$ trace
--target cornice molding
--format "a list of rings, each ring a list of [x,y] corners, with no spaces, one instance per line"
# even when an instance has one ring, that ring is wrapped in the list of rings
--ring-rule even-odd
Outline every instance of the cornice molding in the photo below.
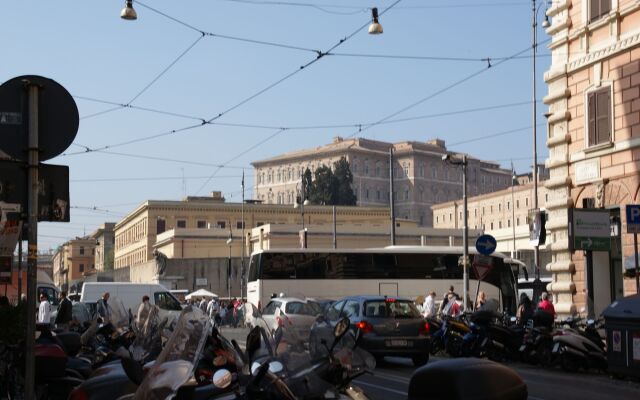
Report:
[[[640,32],[623,39],[621,39],[613,44],[592,52],[586,55],[568,63],[566,67],[567,72],[572,72],[611,56],[616,53],[624,51],[640,44]]]
[[[571,91],[569,88],[558,90],[551,92],[546,96],[543,99],[543,103],[548,105],[556,101],[561,99],[565,99],[571,97]]]
[[[568,132],[563,135],[557,135],[552,137],[547,140],[547,147],[554,147],[558,145],[567,144],[571,143],[571,136]]]
[[[544,182],[544,187],[548,189],[552,189],[560,187],[570,187],[572,182],[571,177],[567,176],[563,176],[559,177],[556,177],[548,179]]]

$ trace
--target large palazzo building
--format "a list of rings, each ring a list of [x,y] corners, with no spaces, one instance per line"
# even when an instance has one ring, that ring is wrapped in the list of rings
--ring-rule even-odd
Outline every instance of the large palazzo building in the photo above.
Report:
[[[390,202],[389,187],[389,152],[392,147],[394,151],[394,198],[396,216],[416,221],[419,226],[431,227],[433,223],[430,205],[462,198],[462,168],[441,161],[444,154],[457,154],[447,150],[444,141],[437,139],[424,142],[409,142],[391,143],[360,138],[348,139],[336,137],[331,144],[283,154],[269,159],[253,162],[255,181],[254,191],[256,198],[268,204],[293,204],[300,192],[301,176],[308,167],[312,173],[322,165],[331,166],[343,156],[349,162],[353,178],[353,189],[357,197],[357,205],[371,207],[388,207]],[[511,171],[500,168],[497,163],[479,160],[468,155],[468,192],[470,196],[486,193],[509,187],[511,178]]]
[[[553,23],[546,31],[551,37],[552,64],[544,76],[549,89],[544,101],[549,107],[547,144],[550,153],[545,165],[550,169],[550,178],[545,184],[548,194],[546,206],[549,217],[546,227],[551,246],[552,260],[546,267],[555,276],[549,288],[556,294],[556,310],[563,315],[588,307],[597,315],[616,298],[636,292],[635,281],[628,267],[633,266],[633,235],[626,233],[625,205],[640,203],[640,2],[636,0],[555,0],[547,12]],[[572,208],[598,208],[610,211],[611,251],[590,251],[592,262],[588,268],[584,252],[570,252],[568,233],[568,211]]]

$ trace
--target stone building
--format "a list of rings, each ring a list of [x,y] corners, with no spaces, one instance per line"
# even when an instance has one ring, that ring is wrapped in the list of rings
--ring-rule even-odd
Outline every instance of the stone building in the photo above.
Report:
[[[95,241],[95,269],[98,273],[113,270],[114,254],[115,233],[114,231],[115,223],[111,222],[106,222],[90,235]]]
[[[526,183],[515,185],[511,188],[504,189],[494,192],[468,198],[468,225],[470,230],[475,230],[495,236],[497,243],[496,251],[512,255],[526,264],[529,268],[529,272],[533,275],[534,269],[534,248],[529,242],[529,235],[528,212],[533,207],[534,185],[525,175],[517,177],[517,181]],[[462,199],[438,204],[432,206],[434,218],[434,228],[462,229],[464,225]],[[548,240],[546,245],[540,247],[540,257],[541,275],[550,275],[541,269],[551,260],[550,246]],[[548,195],[547,190],[540,184],[538,190],[538,206],[544,210]],[[476,237],[470,233],[469,238],[470,247],[474,245]],[[541,177],[546,176],[543,170]]]
[[[331,166],[342,157],[346,158],[350,165],[353,176],[353,189],[357,197],[357,206],[388,207],[390,202],[389,189],[389,150],[394,148],[394,200],[396,217],[415,220],[419,226],[432,226],[431,205],[462,197],[461,182],[461,168],[442,162],[443,154],[457,154],[447,150],[444,141],[437,139],[424,142],[409,142],[391,143],[361,138],[347,139],[336,137],[331,144],[283,154],[269,159],[253,162],[255,181],[254,191],[256,198],[268,204],[293,204],[301,191],[301,176],[308,167],[313,172],[322,165]],[[470,196],[491,192],[510,186],[511,170],[501,169],[497,163],[479,160],[468,155],[468,188]]]
[[[54,254],[52,259],[53,269],[53,280],[55,284],[63,290],[73,293],[80,292],[82,284],[86,277],[96,273],[95,266],[95,239],[88,237],[78,238],[68,241],[59,247]]]
[[[546,31],[550,36],[551,66],[544,76],[549,89],[544,101],[549,107],[547,144],[550,153],[545,163],[550,170],[550,179],[544,183],[549,195],[546,207],[548,212],[547,233],[551,240],[552,261],[546,267],[555,276],[551,288],[557,295],[556,311],[566,315],[587,306],[596,316],[616,298],[636,292],[635,281],[630,270],[625,273],[625,267],[633,263],[633,235],[626,233],[625,205],[639,203],[640,176],[638,172],[640,165],[640,2],[633,0],[555,0],[547,12],[553,23]],[[601,208],[609,211],[612,243],[610,251],[570,251],[568,232],[568,211],[573,208]],[[589,257],[591,268],[587,267]]]

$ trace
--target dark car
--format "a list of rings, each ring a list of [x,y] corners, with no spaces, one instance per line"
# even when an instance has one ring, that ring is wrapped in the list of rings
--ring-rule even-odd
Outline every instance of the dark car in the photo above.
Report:
[[[405,298],[378,296],[354,296],[341,299],[330,306],[325,315],[325,321],[317,321],[310,334],[310,349],[312,353],[322,346],[321,339],[327,340],[327,333],[341,318],[348,317],[353,331],[360,330],[361,337],[358,346],[369,352],[378,359],[388,356],[409,357],[417,367],[426,364],[429,358],[430,339],[428,325],[415,306],[412,300]]]

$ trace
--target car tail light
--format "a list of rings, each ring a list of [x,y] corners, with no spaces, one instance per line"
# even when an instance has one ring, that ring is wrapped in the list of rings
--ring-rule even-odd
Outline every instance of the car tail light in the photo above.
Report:
[[[89,397],[86,391],[82,388],[75,388],[70,394],[68,399],[71,400],[89,400]]]
[[[361,321],[356,324],[356,327],[362,331],[362,333],[369,333],[373,331],[373,326],[369,323],[365,321]]]
[[[430,326],[428,322],[425,322],[420,328],[420,329],[419,333],[422,335],[428,335],[430,330]]]
[[[384,299],[386,300],[385,301],[389,303],[394,303],[397,301],[395,300],[397,299],[388,297]]]

